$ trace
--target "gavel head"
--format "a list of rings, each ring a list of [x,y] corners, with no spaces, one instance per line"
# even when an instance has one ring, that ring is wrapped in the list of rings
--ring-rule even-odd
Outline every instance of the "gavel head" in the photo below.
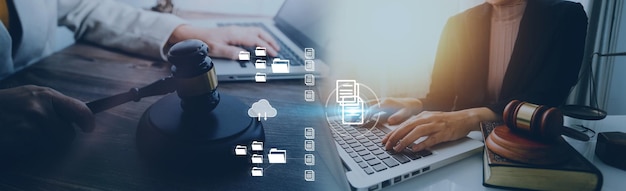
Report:
[[[532,138],[537,140],[550,141],[554,140],[561,135],[561,131],[563,124],[563,115],[557,108],[537,105],[517,100],[512,100],[505,108],[503,114],[503,119],[506,125],[514,132],[527,135]]]
[[[217,89],[218,84],[217,77],[215,73],[214,65],[210,57],[208,57],[208,46],[202,41],[194,39],[190,39],[178,43],[172,46],[168,53],[168,61],[174,65],[171,68],[172,74],[176,82],[176,90],[178,95],[181,99],[181,106],[184,112],[210,112],[219,104],[220,98]]]

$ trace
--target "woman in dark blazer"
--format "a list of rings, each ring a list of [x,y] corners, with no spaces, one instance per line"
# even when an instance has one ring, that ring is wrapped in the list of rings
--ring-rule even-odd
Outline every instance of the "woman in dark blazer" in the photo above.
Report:
[[[421,150],[439,143],[458,139],[467,135],[470,131],[479,130],[479,121],[494,121],[498,119],[507,103],[514,99],[547,106],[557,106],[564,103],[572,86],[576,84],[583,54],[587,27],[587,17],[581,5],[573,2],[556,0],[487,0],[487,2],[452,17],[448,20],[441,37],[432,75],[432,81],[429,92],[425,98],[387,98],[373,108],[395,109],[395,113],[387,120],[391,124],[401,124],[399,128],[388,134],[383,140],[387,148],[399,151],[423,136],[429,137],[424,141],[411,147],[415,151]],[[494,53],[499,54],[503,51],[493,49],[495,32],[504,32],[491,26],[497,9],[510,3],[524,3],[518,24],[517,36],[512,37],[510,56],[502,72],[502,80],[497,82],[501,88],[494,94],[490,84],[495,83],[490,76]]]

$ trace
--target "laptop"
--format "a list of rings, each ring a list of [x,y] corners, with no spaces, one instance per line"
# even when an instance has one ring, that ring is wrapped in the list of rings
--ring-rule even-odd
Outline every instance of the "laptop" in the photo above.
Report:
[[[213,59],[216,68],[216,72],[219,81],[225,81],[258,80],[261,74],[263,81],[267,80],[286,79],[303,79],[305,74],[312,74],[318,77],[322,74],[328,71],[328,66],[323,61],[323,47],[328,43],[328,39],[322,31],[323,27],[323,16],[324,6],[327,6],[326,1],[322,0],[286,0],[273,19],[240,18],[230,19],[208,20],[190,20],[192,25],[208,27],[241,26],[253,26],[262,28],[272,35],[280,46],[280,51],[275,58],[268,55],[257,55],[257,50],[261,50],[266,47],[242,47],[249,54],[242,60]],[[278,66],[286,66],[289,70],[286,72],[284,67],[279,71],[272,67],[274,63]],[[264,67],[260,66],[263,61],[267,65]]]
[[[385,135],[398,127],[384,124],[376,125],[376,127],[363,127],[363,125],[344,125],[340,116],[329,118],[329,124],[337,151],[345,169],[345,174],[352,190],[364,190],[368,191],[379,190],[427,173],[451,163],[481,152],[484,144],[480,141],[466,137],[459,140],[439,144],[427,150],[412,152],[407,149],[398,153],[391,151],[385,151],[384,147],[381,140]],[[425,138],[421,138],[414,142],[414,144],[421,142]]]

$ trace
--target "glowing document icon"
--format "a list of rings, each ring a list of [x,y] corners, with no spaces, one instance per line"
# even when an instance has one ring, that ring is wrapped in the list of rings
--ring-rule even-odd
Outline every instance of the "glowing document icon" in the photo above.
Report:
[[[256,73],[255,76],[255,82],[260,83],[265,83],[267,81],[267,77],[266,73]]]
[[[315,59],[315,50],[312,48],[305,48],[304,50],[305,54],[304,57],[305,55],[305,59]]]
[[[274,58],[271,65],[272,69],[272,72],[275,73],[289,73],[289,60],[283,60],[279,58]]]
[[[308,151],[315,151],[315,142],[312,140],[305,140],[305,150]]]
[[[314,128],[310,127],[306,127],[304,130],[304,135],[306,139],[314,139],[315,137],[315,133]]]
[[[247,147],[244,145],[236,145],[235,149],[234,152],[235,150],[235,155],[239,156],[246,155],[247,153]]]
[[[251,171],[251,175],[254,177],[262,177],[263,175],[263,168],[257,167],[252,167]]]
[[[341,105],[342,124],[353,125],[358,125],[363,124],[364,118],[364,105],[363,101],[359,96],[359,84],[354,80],[337,80],[335,92],[336,92],[336,101]]]
[[[340,101],[341,108],[342,120],[342,124],[353,125],[359,125],[364,123],[364,104],[360,97],[343,97],[341,103]],[[357,100],[353,102],[349,101],[344,101],[347,100]]]
[[[304,97],[305,101],[310,102],[316,101],[315,100],[315,94],[314,90],[305,90],[304,93]]]
[[[263,151],[263,142],[259,141],[253,141],[251,144],[252,151]]]
[[[240,51],[238,54],[238,59],[242,61],[249,61],[250,59],[250,52],[246,51]]]
[[[315,76],[312,74],[306,74],[304,75],[305,85],[308,86],[315,86]]]
[[[315,71],[315,62],[312,60],[305,60],[305,70],[308,71]]]
[[[305,154],[305,165],[310,166],[316,165],[315,164],[315,158],[313,154]]]
[[[276,148],[271,148],[269,151],[268,155],[269,163],[286,163],[286,150],[279,150]]]
[[[253,154],[251,158],[251,162],[254,164],[258,164],[263,163],[263,155],[255,154]]]
[[[266,48],[264,47],[256,47],[255,52],[255,56],[258,57],[262,57],[266,56]]]
[[[258,69],[266,69],[266,61],[264,60],[256,60],[255,63],[255,68]]]
[[[312,170],[305,170],[304,173],[304,177],[306,181],[315,181],[315,172]]]
[[[355,80],[337,80],[336,83],[336,91],[335,89],[336,97],[336,102],[338,103],[351,102],[356,102],[357,100],[356,99],[359,95],[359,87],[358,82],[357,84]]]

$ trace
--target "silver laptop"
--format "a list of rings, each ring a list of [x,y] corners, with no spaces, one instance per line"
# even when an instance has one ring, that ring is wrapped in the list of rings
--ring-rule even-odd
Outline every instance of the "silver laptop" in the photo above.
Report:
[[[385,151],[384,147],[380,141],[385,135],[397,127],[395,126],[383,125],[367,128],[357,125],[345,125],[341,123],[341,116],[329,119],[330,126],[338,153],[345,167],[347,179],[351,187],[356,190],[365,190],[369,191],[382,189],[429,172],[433,170],[480,152],[483,147],[483,143],[479,141],[466,137],[456,141],[439,144],[427,150],[412,152],[407,149],[399,153]],[[422,141],[423,138],[417,140],[414,144]]]
[[[203,20],[191,20],[192,25],[211,27],[219,26],[218,27],[235,25],[238,26],[254,26],[262,28],[272,35],[279,44],[281,49],[277,57],[280,64],[286,64],[285,60],[289,60],[288,72],[272,70],[272,65],[276,59],[268,56],[256,56],[256,47],[243,47],[249,53],[249,61],[237,61],[222,59],[213,59],[215,66],[219,81],[256,80],[260,74],[264,74],[263,78],[267,80],[284,79],[303,79],[305,74],[312,74],[318,77],[328,70],[328,66],[323,61],[324,54],[323,48],[328,42],[328,38],[325,38],[322,29],[324,6],[326,1],[322,0],[286,0],[283,4],[276,16],[272,19],[257,19],[253,18],[235,19]],[[266,68],[258,67],[257,60],[263,60],[266,64]],[[307,53],[309,57],[305,59],[305,48],[309,50]],[[305,62],[305,60],[311,60],[314,62]],[[310,59],[312,55],[315,59]]]

